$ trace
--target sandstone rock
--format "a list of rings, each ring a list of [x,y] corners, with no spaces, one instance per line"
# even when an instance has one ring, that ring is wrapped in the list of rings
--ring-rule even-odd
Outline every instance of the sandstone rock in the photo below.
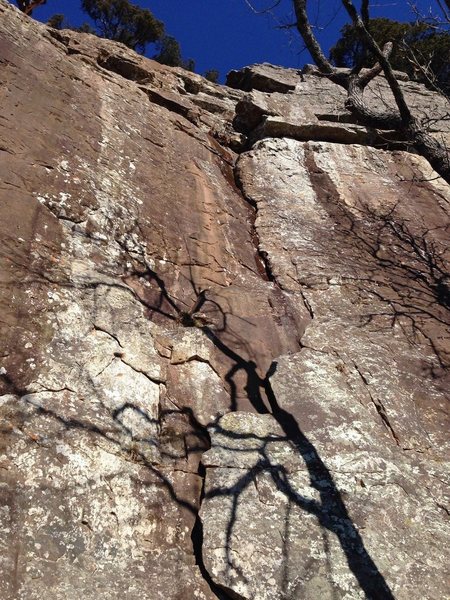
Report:
[[[204,548],[205,564],[212,576],[232,597],[265,600],[290,597],[314,600],[318,598],[433,598],[445,596],[445,581],[435,578],[429,567],[437,562],[447,538],[438,523],[442,520],[441,500],[445,491],[442,466],[436,465],[430,470],[425,462],[400,461],[387,450],[375,456],[360,446],[359,421],[342,433],[353,448],[352,456],[340,452],[327,458],[328,469],[321,460],[309,435],[324,415],[312,402],[305,410],[305,419],[297,421],[305,434],[300,445],[294,445],[289,439],[288,421],[284,420],[283,406],[293,402],[291,381],[291,372],[306,359],[300,355],[293,360],[287,357],[281,358],[276,381],[281,381],[281,387],[273,386],[281,408],[274,416],[234,413],[224,417],[211,429],[212,447],[203,457],[207,469],[206,490],[201,512],[205,533]],[[380,515],[386,514],[387,505],[402,506],[398,513],[389,517],[386,527],[380,527]],[[419,471],[426,482],[425,487],[416,488],[409,483]],[[371,560],[378,549],[382,550],[375,565]],[[339,444],[339,433],[332,442]],[[424,532],[423,523],[430,523]],[[392,586],[390,592],[384,579]]]
[[[259,90],[263,92],[277,92],[286,93],[294,90],[298,82],[299,71],[294,69],[287,69],[264,63],[264,64],[247,67],[237,71],[232,71],[228,74],[226,84],[231,87],[246,91],[254,90]]]
[[[440,302],[433,264],[445,269],[449,259],[447,245],[449,192],[433,179],[406,196],[401,187],[411,181],[405,173],[415,173],[418,180],[429,180],[429,167],[419,158],[361,147],[285,140],[263,140],[239,160],[239,176],[244,193],[258,206],[256,225],[261,246],[276,282],[308,305],[312,318],[301,341],[303,349],[295,355],[280,357],[274,363],[265,382],[270,408],[276,422],[268,432],[247,423],[247,416],[227,415],[212,434],[212,448],[203,458],[209,468],[201,514],[210,537],[205,538],[205,561],[217,581],[244,598],[272,598],[359,597],[432,598],[444,595],[443,578],[435,579],[421,567],[420,583],[414,577],[418,565],[398,548],[415,548],[415,556],[435,563],[448,534],[442,523],[445,490],[434,484],[435,477],[442,481],[443,463],[448,455],[448,425],[442,421],[443,391],[448,389],[448,334],[440,325],[449,323],[448,309]],[[287,456],[281,462],[270,449],[282,427]],[[381,533],[377,516],[400,504],[402,511],[390,515],[389,532]],[[319,473],[325,492],[308,497],[317,486],[313,478]],[[433,199],[433,210],[422,212],[424,194]],[[277,499],[284,490],[286,506],[283,518]],[[428,483],[418,487],[412,482],[419,471]],[[317,534],[313,524],[305,525],[305,512],[317,519]],[[299,464],[290,457],[297,441]],[[239,442],[242,420],[248,440]],[[261,499],[259,478],[265,482],[266,495]],[[375,563],[364,559],[360,565],[355,558],[370,555]],[[308,528],[308,548],[302,545]],[[373,548],[381,550],[375,560]],[[289,529],[282,536],[283,523]],[[315,566],[301,571],[304,564]]]
[[[192,73],[159,65],[116,43],[80,33],[51,30],[26,17],[5,0],[0,0],[0,188],[1,192],[0,303],[0,488],[2,516],[0,578],[4,600],[83,599],[340,598],[445,598],[445,594],[448,431],[445,423],[450,349],[448,286],[449,191],[423,160],[407,151],[397,152],[398,134],[366,131],[344,111],[344,92],[322,77],[264,64],[230,74],[229,87],[215,85]],[[442,99],[412,82],[401,83],[418,111],[443,111]],[[388,93],[382,80],[370,92],[372,100]],[[435,121],[436,135],[448,136],[448,123]]]
[[[254,130],[252,139],[271,138],[290,138],[302,141],[312,141],[317,140],[335,142],[342,144],[350,144],[385,145],[392,140],[392,142],[400,142],[399,137],[397,133],[392,131],[382,131],[372,130],[364,126],[358,125],[341,123],[311,122],[302,122],[297,119],[290,121],[283,117],[269,117],[264,118],[259,127]]]
[[[341,143],[360,143],[382,147],[391,146],[393,141],[401,144],[404,140],[398,132],[379,132],[360,126],[344,105],[346,93],[343,89],[319,74],[316,69],[303,69],[301,76],[293,69],[284,71],[270,65],[258,65],[230,73],[231,84],[251,93],[245,95],[236,106],[235,127],[247,134],[253,132],[252,141],[264,137],[291,137],[302,140],[335,141]],[[449,143],[450,128],[447,116],[448,104],[445,98],[426,89],[418,84],[400,76],[399,81],[406,99],[413,112],[418,118],[427,120],[433,115],[428,126],[431,133]],[[372,82],[365,91],[365,99],[368,105],[374,108],[379,107],[381,97],[385,105],[395,107],[394,99],[384,77],[379,77]],[[293,87],[277,87],[277,83],[283,76]]]

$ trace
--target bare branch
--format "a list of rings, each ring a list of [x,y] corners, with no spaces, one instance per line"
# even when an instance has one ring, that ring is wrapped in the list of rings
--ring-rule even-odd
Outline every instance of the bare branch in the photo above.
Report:
[[[260,10],[256,9],[250,0],[244,0],[245,3],[250,9],[253,13],[259,15],[266,14],[270,12],[274,9],[280,4],[281,0],[276,0],[272,6],[268,7]]]
[[[47,0],[18,0],[17,4],[18,4],[19,9],[27,15],[31,16],[32,15],[32,11],[39,6],[45,4]]]
[[[450,97],[440,87],[437,82],[437,78],[430,67],[431,59],[428,59],[428,64],[426,64],[426,60],[422,53],[421,54],[420,58],[416,53],[408,44],[404,43],[403,46],[407,53],[408,60],[413,66],[416,71],[421,73],[423,79],[427,82],[429,87],[441,95],[450,103]]]
[[[297,23],[297,28],[304,41],[307,48],[320,71],[326,74],[331,74],[335,72],[334,68],[326,57],[312,30],[307,13],[307,0],[293,0]]]
[[[362,0],[361,7],[361,14],[363,22],[367,28],[370,18],[369,11],[369,6],[370,0]]]
[[[371,108],[365,101],[363,95],[364,90],[370,82],[382,72],[382,68],[380,63],[376,63],[372,68],[365,71],[358,75],[354,75],[350,76],[347,89],[348,93],[347,99],[345,103],[346,108],[365,124],[371,127],[385,129],[400,129],[402,126],[402,120],[398,112],[387,106],[384,111],[379,108],[375,109]],[[392,43],[387,43],[382,51],[387,58],[391,52],[393,47]]]
[[[307,13],[307,0],[293,0],[297,21],[297,28],[320,73],[347,90],[346,108],[364,125],[381,129],[394,129],[415,148],[415,150],[428,160],[430,164],[443,179],[450,184],[450,153],[446,145],[428,133],[421,121],[413,115],[406,101],[402,89],[389,60],[392,49],[392,43],[387,44],[381,49],[367,28],[369,13],[369,0],[362,0],[362,17],[358,12],[351,0],[342,0],[342,3],[366,47],[373,53],[378,62],[370,70],[362,71],[358,64],[351,72],[340,71],[333,67],[324,54],[313,32]],[[386,106],[384,110],[369,106],[363,96],[364,88],[383,71],[397,106],[397,110]],[[450,0],[443,0],[448,4]]]
[[[450,0],[436,0],[438,6],[443,16],[436,15],[431,13],[431,8],[428,15],[427,15],[420,11],[416,4],[412,2],[409,2],[410,7],[411,11],[415,14],[417,19],[421,21],[426,22],[429,26],[434,28],[439,29],[450,24]]]
[[[367,70],[364,74],[360,75],[358,79],[358,83],[362,89],[363,88],[366,87],[372,80],[382,72],[382,66],[378,61],[372,68]],[[384,47],[382,52],[386,59],[388,59],[393,50],[393,46],[392,42],[388,42]]]
[[[450,0],[443,0],[445,3],[448,10],[450,11]],[[438,0],[439,5],[442,6],[442,4],[441,0]]]
[[[367,29],[351,0],[341,0],[350,17],[355,27],[359,30],[369,49],[373,52],[380,64],[393,94],[402,119],[403,124],[407,126],[412,122],[413,118],[410,110],[407,104],[398,81],[394,73],[391,65],[388,59]]]

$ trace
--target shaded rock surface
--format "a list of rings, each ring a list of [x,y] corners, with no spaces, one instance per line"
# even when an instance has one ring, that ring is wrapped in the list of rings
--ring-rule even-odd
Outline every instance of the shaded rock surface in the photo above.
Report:
[[[71,600],[76,598],[185,599],[445,598],[448,496],[449,289],[449,190],[423,159],[409,152],[395,132],[367,131],[344,112],[342,92],[322,77],[263,64],[230,74],[229,87],[215,85],[192,73],[161,66],[105,39],[42,27],[0,0],[0,187],[1,193],[0,316],[0,578],[4,600]],[[401,82],[419,114],[433,107],[435,135],[449,136],[441,99],[411,81]],[[387,91],[382,79],[371,92],[373,100]]]

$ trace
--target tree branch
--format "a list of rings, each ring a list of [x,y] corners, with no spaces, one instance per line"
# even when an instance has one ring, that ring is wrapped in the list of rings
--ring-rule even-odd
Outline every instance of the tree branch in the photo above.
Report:
[[[369,10],[369,6],[370,0],[362,0],[361,7],[361,14],[363,22],[367,28],[370,19]]]
[[[444,0],[444,1],[446,5],[448,10],[450,11],[450,0]],[[439,0],[438,0],[439,4],[440,5],[441,5],[441,1]]]
[[[356,29],[359,30],[364,40],[369,48],[374,54],[378,60],[383,70],[392,92],[401,116],[403,123],[405,127],[409,126],[413,119],[411,112],[407,104],[400,86],[388,59],[367,29],[353,4],[351,0],[341,0],[350,17]]]
[[[401,117],[397,111],[390,109],[383,112],[378,109],[371,109],[364,100],[363,95],[364,90],[370,82],[382,72],[382,67],[378,61],[371,69],[366,70],[360,74],[354,74],[350,75],[349,81],[347,89],[348,93],[347,99],[345,103],[346,108],[365,124],[371,127],[386,129],[399,129],[403,126]],[[387,59],[392,51],[393,43],[387,43],[383,49],[383,54]]]
[[[331,64],[326,57],[312,30],[307,13],[307,0],[293,0],[297,23],[296,24],[299,32],[304,41],[307,48],[320,71],[326,74],[331,74],[335,72],[335,68]]]
[[[275,0],[274,4],[269,7],[265,8],[266,9],[259,10],[255,8],[250,0],[243,0],[246,4],[254,14],[260,15],[265,14],[270,12],[280,4],[281,0]]]
[[[39,6],[45,4],[47,0],[18,0],[17,4],[18,4],[19,9],[25,14],[30,16],[32,15],[32,11]]]
[[[358,12],[351,0],[342,0],[343,5],[366,46],[376,56],[377,62],[371,69],[362,72],[357,64],[351,72],[341,72],[334,68],[325,56],[313,32],[307,13],[307,0],[293,0],[297,21],[297,28],[320,72],[334,82],[347,89],[346,107],[363,125],[383,129],[393,129],[401,133],[447,183],[450,183],[450,154],[449,149],[426,131],[422,123],[414,117],[407,103],[400,85],[393,71],[389,58],[392,48],[392,43],[387,44],[381,49],[367,28],[369,17],[369,0],[362,0],[361,7],[362,17]],[[371,108],[363,98],[364,89],[382,70],[395,100],[398,110],[391,109],[383,110]],[[450,4],[450,0],[444,0],[446,4]]]

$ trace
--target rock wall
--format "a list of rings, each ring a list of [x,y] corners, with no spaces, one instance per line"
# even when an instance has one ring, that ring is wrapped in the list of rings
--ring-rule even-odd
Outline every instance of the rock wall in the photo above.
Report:
[[[0,307],[0,443],[1,579],[4,600],[147,599],[227,598],[253,600],[364,598],[433,599],[446,597],[448,434],[447,408],[450,358],[449,189],[394,132],[370,131],[351,120],[339,89],[315,75],[262,65],[229,74],[228,87],[215,85],[191,73],[161,66],[111,42],[75,32],[51,30],[22,15],[5,0],[0,0]],[[449,136],[443,100],[412,82],[403,82],[405,91],[418,113],[433,110],[435,135]],[[369,90],[373,101],[390,97],[382,80]]]

